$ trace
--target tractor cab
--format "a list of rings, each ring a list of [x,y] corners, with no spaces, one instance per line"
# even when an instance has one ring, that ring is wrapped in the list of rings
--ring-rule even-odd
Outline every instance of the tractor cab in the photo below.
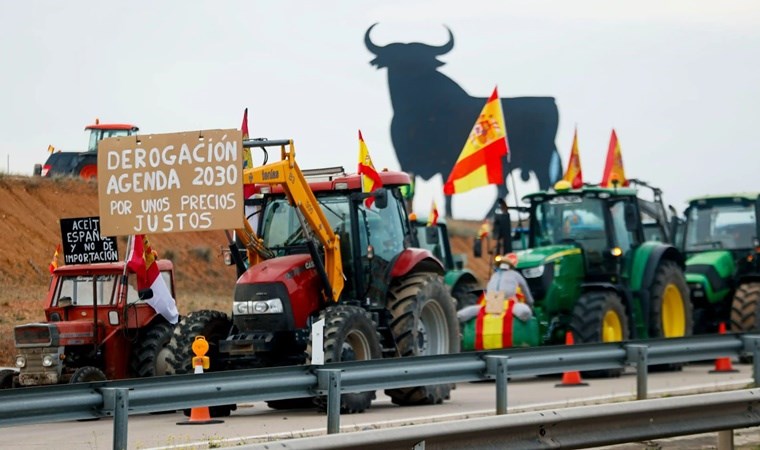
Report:
[[[97,118],[95,123],[85,127],[85,131],[89,131],[89,136],[87,152],[97,152],[98,142],[103,139],[113,137],[124,137],[136,134],[140,130],[137,126],[130,124],[101,124]]]

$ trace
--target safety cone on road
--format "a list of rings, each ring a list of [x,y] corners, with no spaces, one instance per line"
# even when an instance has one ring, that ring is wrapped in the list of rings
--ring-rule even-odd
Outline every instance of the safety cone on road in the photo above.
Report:
[[[588,386],[588,383],[583,382],[579,371],[565,371],[563,374],[561,383],[556,384],[555,387],[569,387],[584,386]],[[571,331],[566,331],[566,345],[574,345],[574,340],[573,335]]]
[[[740,371],[733,369],[732,364],[730,357],[720,357],[715,360],[715,366],[714,370],[710,370],[709,373],[734,373]],[[725,323],[721,322],[719,325],[719,334],[725,334],[726,330]]]
[[[205,355],[208,350],[208,344],[203,336],[197,336],[193,342],[192,349],[195,355],[192,360],[195,374],[202,374],[204,369],[210,368],[209,358]],[[212,424],[223,423],[223,420],[216,419],[212,419],[210,415],[210,411],[208,406],[196,407],[191,408],[189,420],[182,422],[177,422],[177,425],[191,425]]]

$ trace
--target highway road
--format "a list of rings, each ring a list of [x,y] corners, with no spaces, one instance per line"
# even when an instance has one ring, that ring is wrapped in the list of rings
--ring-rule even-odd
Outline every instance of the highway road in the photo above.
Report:
[[[309,410],[274,411],[261,402],[243,405],[221,424],[180,426],[175,423],[188,420],[180,413],[129,416],[129,449],[194,449],[231,447],[273,439],[324,434],[326,429],[326,415]],[[347,432],[430,422],[458,420],[495,414],[495,387],[493,382],[459,383],[448,401],[441,405],[413,407],[397,407],[380,391],[371,408],[364,413],[341,416],[341,432]],[[583,379],[589,386],[577,387],[556,387],[560,377],[546,377],[510,380],[508,388],[509,413],[531,410],[634,400],[636,392],[636,378],[634,369],[630,369],[617,379]],[[111,449],[113,441],[113,424],[110,418],[94,421],[53,423],[0,428],[0,449],[43,449],[54,448],[60,450]],[[654,373],[649,375],[648,386],[650,397],[679,395],[745,388],[752,383],[751,366],[734,363],[737,373],[709,373],[714,364],[693,364],[678,372]],[[760,430],[751,429],[737,436],[737,445],[760,445]],[[684,446],[666,445],[662,448],[698,448],[703,444],[714,445],[715,437],[707,435]],[[647,448],[640,444],[629,448]]]

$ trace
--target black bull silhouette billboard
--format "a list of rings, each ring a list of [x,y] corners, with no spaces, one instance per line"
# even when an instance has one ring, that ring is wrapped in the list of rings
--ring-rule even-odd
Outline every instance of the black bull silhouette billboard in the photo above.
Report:
[[[450,29],[448,42],[438,47],[421,43],[392,43],[380,46],[371,40],[370,33],[377,23],[367,29],[364,38],[366,47],[376,57],[369,63],[379,68],[387,69],[388,84],[393,111],[391,126],[391,137],[396,155],[402,170],[413,173],[426,181],[439,173],[445,181],[458,157],[475,121],[486,102],[487,97],[472,97],[453,80],[436,69],[446,64],[436,59],[454,49],[454,36]],[[510,152],[509,162],[505,157],[503,171],[505,178],[498,187],[498,198],[507,199],[506,175],[519,168],[522,181],[529,181],[531,173],[535,176],[541,189],[547,189],[562,176],[562,166],[555,144],[559,116],[554,97],[515,97],[501,99],[507,129]],[[446,197],[446,216],[451,217],[451,198]],[[485,88],[490,92],[492,85]]]

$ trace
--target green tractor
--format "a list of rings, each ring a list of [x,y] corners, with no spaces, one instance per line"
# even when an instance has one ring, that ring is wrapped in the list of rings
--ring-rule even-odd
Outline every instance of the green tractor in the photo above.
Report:
[[[730,324],[731,331],[742,332],[757,330],[760,322],[756,316],[759,312],[757,306],[760,299],[760,241],[760,221],[757,216],[760,211],[760,195],[754,193],[699,197],[688,202],[683,230],[679,235],[679,243],[686,257],[686,278],[691,290],[691,298],[694,305],[695,333],[716,333],[721,323]]]
[[[415,231],[416,246],[428,250],[443,263],[445,270],[444,281],[449,288],[452,296],[456,300],[458,309],[477,303],[479,294],[483,289],[482,284],[474,273],[465,267],[465,255],[453,253],[450,242],[448,229],[444,220],[440,219],[433,225],[429,225],[424,221],[415,218],[411,223]]]
[[[634,185],[653,189],[655,201],[648,201],[638,197],[639,189],[631,187],[617,188],[603,188],[592,185],[573,190],[564,182],[558,182],[554,189],[528,195],[523,199],[530,204],[529,248],[517,252],[518,258],[517,268],[526,279],[535,300],[532,318],[526,323],[514,318],[510,342],[512,346],[565,344],[566,332],[572,332],[575,343],[611,342],[632,339],[685,336],[692,334],[692,306],[684,273],[684,259],[680,251],[672,245],[671,227],[659,190],[637,180],[631,180]],[[472,348],[465,342],[464,349]]]

